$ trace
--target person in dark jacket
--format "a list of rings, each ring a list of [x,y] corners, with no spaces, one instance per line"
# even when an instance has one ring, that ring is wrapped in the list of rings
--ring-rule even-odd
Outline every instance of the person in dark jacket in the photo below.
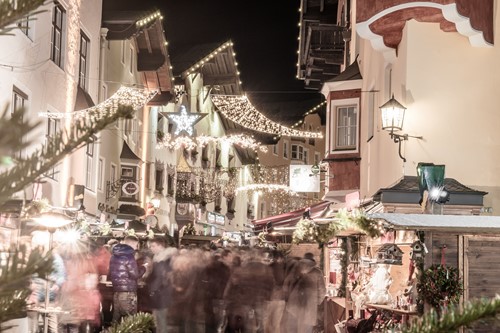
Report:
[[[138,266],[135,257],[135,251],[139,243],[139,239],[134,236],[126,236],[122,243],[115,245],[112,250],[112,255],[110,259],[109,272],[113,287],[113,322],[117,322],[124,316],[137,313],[137,287],[139,278],[144,274],[146,270],[144,266]]]
[[[149,295],[149,303],[154,317],[156,328],[156,333],[167,333],[167,309],[172,302],[172,288],[168,279],[171,271],[170,258],[177,252],[176,248],[166,248],[166,240],[162,237],[156,237],[148,242],[150,249],[153,254],[153,261],[152,272],[146,279]]]

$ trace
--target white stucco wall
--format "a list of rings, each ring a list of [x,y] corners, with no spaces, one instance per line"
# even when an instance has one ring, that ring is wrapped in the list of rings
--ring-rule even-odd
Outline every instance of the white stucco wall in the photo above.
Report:
[[[446,177],[453,178],[474,189],[488,191],[484,206],[492,206],[496,214],[500,214],[500,130],[500,118],[496,98],[500,93],[500,48],[496,46],[489,48],[473,47],[467,38],[456,32],[442,32],[438,24],[417,22],[412,20],[406,23],[396,59],[390,63],[378,52],[373,49],[371,43],[355,35],[355,52],[360,54],[360,68],[363,78],[361,140],[362,147],[361,176],[361,196],[371,196],[380,188],[389,187],[404,175],[416,175],[416,166],[420,161],[446,165]],[[405,164],[398,156],[398,145],[392,142],[387,132],[380,130],[380,114],[379,107],[389,99],[391,93],[407,108],[402,132],[410,135],[423,136],[422,140],[411,138],[403,143],[403,154],[407,160]],[[375,118],[377,122],[373,139],[367,143],[367,118],[368,92],[375,89]],[[499,31],[500,19],[495,21],[495,31]]]

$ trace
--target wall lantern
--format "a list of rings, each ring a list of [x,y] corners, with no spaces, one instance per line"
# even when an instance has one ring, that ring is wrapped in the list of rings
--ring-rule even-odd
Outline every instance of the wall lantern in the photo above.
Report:
[[[407,134],[403,134],[393,133],[396,131],[401,131],[403,126],[404,117],[406,108],[399,102],[395,99],[393,94],[390,100],[388,101],[380,107],[381,111],[382,123],[382,129],[389,131],[390,136],[394,141],[394,142],[399,144],[399,157],[405,162],[407,161],[403,155],[402,157],[401,148],[401,142],[406,140],[410,137],[421,139],[423,138],[420,136],[410,136]]]

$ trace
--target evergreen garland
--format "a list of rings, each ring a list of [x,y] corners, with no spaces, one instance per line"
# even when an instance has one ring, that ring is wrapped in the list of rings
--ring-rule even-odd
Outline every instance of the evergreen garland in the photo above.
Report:
[[[342,237],[341,248],[342,252],[342,256],[340,261],[341,269],[341,281],[340,285],[338,289],[338,296],[341,297],[346,297],[347,277],[348,256],[347,254],[348,250],[347,241],[347,237]]]
[[[102,333],[150,333],[154,327],[154,321],[152,315],[148,313],[139,312],[139,313],[130,316],[124,317],[120,323],[115,323],[109,328]]]
[[[293,235],[292,243],[298,244],[303,242],[308,243],[315,242],[321,245],[326,243],[340,231],[344,230],[353,229],[359,230],[371,237],[379,237],[382,233],[382,229],[377,221],[366,217],[363,211],[358,209],[350,211],[341,208],[331,222],[324,224],[319,224],[310,219],[304,218],[297,223]]]

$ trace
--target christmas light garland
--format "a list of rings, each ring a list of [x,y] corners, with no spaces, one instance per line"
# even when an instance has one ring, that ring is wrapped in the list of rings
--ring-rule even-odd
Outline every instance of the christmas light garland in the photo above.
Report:
[[[212,95],[211,98],[214,104],[225,117],[238,124],[244,127],[255,131],[282,136],[313,138],[323,138],[323,134],[320,132],[315,132],[303,131],[284,126],[271,120],[258,111],[250,102],[246,96],[226,95]]]
[[[156,144],[156,149],[168,148],[172,150],[182,148],[184,148],[189,151],[193,150],[199,147],[204,147],[210,143],[224,143],[238,146],[245,149],[251,149],[255,151],[260,151],[266,153],[269,149],[265,146],[258,142],[253,138],[247,135],[243,134],[232,135],[220,137],[214,137],[203,135],[193,138],[185,136],[181,136],[174,139],[170,134],[166,134],[164,138]]]
[[[134,109],[139,109],[145,105],[156,95],[157,91],[136,88],[132,88],[121,86],[118,91],[109,98],[101,103],[92,107],[85,109],[72,112],[39,112],[38,117],[45,117],[55,119],[70,118],[77,119],[86,117],[92,113],[96,114],[104,113],[110,111],[114,112],[118,107],[119,105],[130,106]]]
[[[272,192],[279,191],[286,192],[292,195],[297,195],[297,193],[291,190],[288,186],[279,184],[250,184],[236,188],[236,192],[249,191],[264,191]]]

